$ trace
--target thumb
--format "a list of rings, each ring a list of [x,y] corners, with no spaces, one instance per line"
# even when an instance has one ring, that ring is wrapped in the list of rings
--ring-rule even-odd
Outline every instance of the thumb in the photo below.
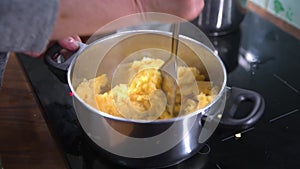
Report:
[[[70,51],[75,51],[79,48],[78,41],[81,41],[79,37],[77,36],[73,36],[75,37],[69,37],[59,40],[58,42],[62,47],[62,48],[66,49]]]

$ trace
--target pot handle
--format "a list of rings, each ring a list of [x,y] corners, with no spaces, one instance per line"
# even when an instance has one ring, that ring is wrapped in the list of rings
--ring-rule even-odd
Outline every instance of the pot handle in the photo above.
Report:
[[[239,88],[235,87],[229,88],[228,86],[227,91],[227,98],[225,107],[224,112],[220,121],[220,124],[226,127],[235,128],[246,128],[255,124],[262,115],[264,111],[265,107],[265,103],[263,98],[261,95],[254,91]],[[240,118],[234,116],[238,113],[241,113],[239,107],[242,107],[242,103],[247,103],[251,104],[251,111],[242,117]],[[248,104],[247,109],[249,109],[249,105]]]
[[[44,58],[45,63],[47,64],[49,68],[62,82],[67,83],[67,72],[69,67],[72,62],[83,50],[87,45],[81,42],[78,42],[79,46],[79,49],[69,57],[64,57],[60,52],[63,48],[57,43],[54,44],[50,47],[48,49],[45,53]]]

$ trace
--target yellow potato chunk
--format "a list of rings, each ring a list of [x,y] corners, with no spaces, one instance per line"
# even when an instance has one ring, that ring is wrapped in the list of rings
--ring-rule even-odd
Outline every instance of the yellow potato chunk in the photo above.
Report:
[[[163,104],[153,94],[162,88],[167,89],[166,93],[170,92],[168,89],[169,84],[164,84],[160,71],[158,70],[163,64],[165,62],[159,59],[144,58],[141,60],[130,63],[128,73],[130,78],[127,84],[120,84],[106,92],[101,91],[102,88],[107,85],[107,78],[105,74],[90,80],[85,80],[77,87],[76,91],[79,97],[89,104],[103,112],[107,113],[114,116],[135,119],[144,119],[146,120],[155,118],[160,119],[167,119],[193,112],[206,106],[213,101],[217,93],[216,89],[210,81],[205,81],[205,77],[196,67],[184,67],[182,66],[178,67],[178,74],[175,108],[174,106],[175,113],[171,114],[167,111],[167,105],[162,105],[166,107],[160,107],[164,110],[160,112],[156,118],[157,113],[149,114],[149,110],[154,106],[150,104]],[[151,97],[155,101],[154,103],[150,102]]]

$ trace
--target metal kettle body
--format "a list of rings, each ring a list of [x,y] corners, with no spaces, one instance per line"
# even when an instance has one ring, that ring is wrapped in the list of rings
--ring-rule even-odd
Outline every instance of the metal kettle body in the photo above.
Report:
[[[238,0],[205,0],[205,6],[203,10],[198,19],[198,25],[202,30],[204,32],[208,35],[210,36],[223,35],[231,32],[237,29],[239,26],[244,17],[244,15],[246,11],[243,4],[246,4],[246,1]]]

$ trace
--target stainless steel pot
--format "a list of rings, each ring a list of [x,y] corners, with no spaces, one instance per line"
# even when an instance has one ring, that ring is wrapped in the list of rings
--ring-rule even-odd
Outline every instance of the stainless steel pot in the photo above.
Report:
[[[159,31],[137,31],[132,31],[122,32],[100,39],[89,45],[81,44],[80,50],[73,55],[71,64],[69,65],[68,61],[59,64],[53,60],[53,55],[58,52],[61,48],[55,48],[49,49],[45,56],[47,62],[52,68],[63,69],[67,68],[67,78],[69,86],[74,94],[73,100],[77,115],[79,121],[88,138],[92,141],[96,149],[100,151],[107,157],[116,163],[130,167],[139,168],[154,168],[170,166],[178,163],[192,156],[200,150],[216,128],[220,122],[220,124],[237,128],[242,127],[248,127],[252,125],[259,119],[263,112],[264,108],[263,98],[258,93],[242,89],[226,87],[226,72],[221,60],[217,57],[213,51],[201,43],[185,36],[180,36],[180,40],[178,52],[178,57],[188,65],[196,67],[206,73],[207,78],[209,78],[219,90],[217,95],[213,102],[204,108],[191,113],[187,115],[165,120],[157,120],[153,121],[145,120],[134,120],[116,117],[100,111],[87,104],[76,94],[75,90],[79,83],[86,79],[93,78],[100,74],[106,73],[111,79],[116,68],[128,55],[139,50],[147,48],[153,48],[165,50],[169,50],[171,43],[170,33]],[[242,118],[235,118],[234,115],[239,104],[246,100],[252,102],[253,106],[249,114]],[[229,101],[225,99],[229,95]],[[231,103],[224,107],[226,103]],[[223,114],[224,109],[227,111]],[[165,60],[168,58],[161,58]]]

